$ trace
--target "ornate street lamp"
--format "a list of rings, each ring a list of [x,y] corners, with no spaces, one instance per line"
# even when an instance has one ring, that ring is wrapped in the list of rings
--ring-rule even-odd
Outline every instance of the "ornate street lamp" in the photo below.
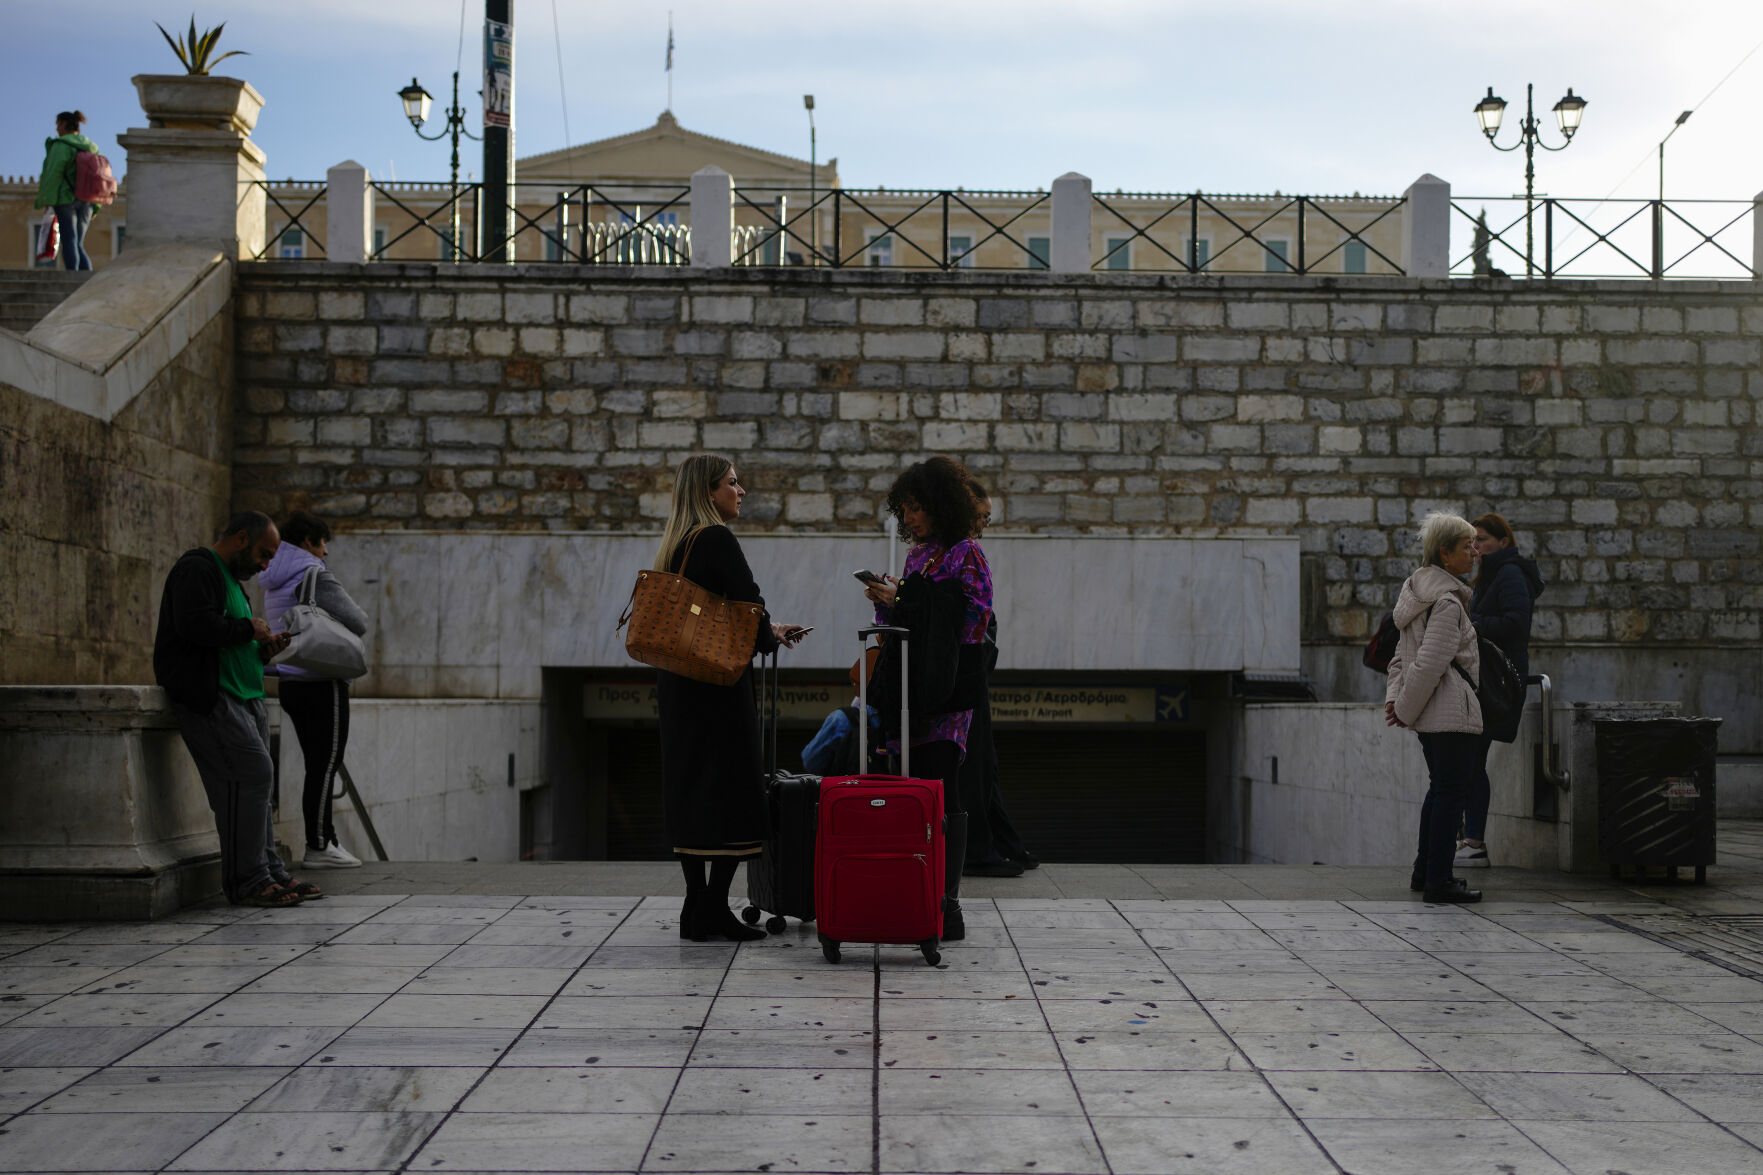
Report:
[[[398,92],[406,115],[418,137],[432,142],[448,137],[451,141],[450,201],[451,225],[448,260],[458,262],[462,256],[458,178],[460,162],[459,143],[461,135],[474,140],[478,138],[464,128],[464,111],[459,102],[459,75],[456,70],[453,74],[452,104],[445,112],[447,120],[446,128],[431,136],[423,133],[421,128],[428,119],[433,98],[413,76],[411,84]]]
[[[1527,84],[1527,99],[1525,116],[1520,128],[1520,142],[1502,148],[1496,141],[1507,103],[1495,95],[1490,85],[1486,95],[1474,108],[1482,130],[1490,145],[1501,152],[1524,148],[1526,160],[1526,276],[1533,275],[1534,236],[1532,216],[1534,199],[1534,149],[1539,146],[1548,151],[1565,151],[1580,126],[1586,101],[1571,90],[1552,107],[1564,140],[1560,146],[1551,146],[1540,139],[1540,126],[1534,115],[1533,85]]]

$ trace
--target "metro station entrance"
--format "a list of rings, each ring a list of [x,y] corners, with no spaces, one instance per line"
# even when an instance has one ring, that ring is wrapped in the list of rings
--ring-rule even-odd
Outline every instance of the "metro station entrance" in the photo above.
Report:
[[[1207,730],[1187,713],[1185,683],[1097,687],[995,682],[995,738],[1005,807],[1025,842],[1044,862],[1204,863],[1206,842]],[[584,679],[572,715],[557,707],[558,721],[577,723],[573,738],[582,790],[563,840],[588,859],[655,860],[669,856],[663,830],[659,733],[649,696],[653,682],[622,675],[619,681]],[[801,770],[800,753],[829,712],[851,702],[849,685],[834,681],[785,681],[779,726],[780,763],[785,770]]]

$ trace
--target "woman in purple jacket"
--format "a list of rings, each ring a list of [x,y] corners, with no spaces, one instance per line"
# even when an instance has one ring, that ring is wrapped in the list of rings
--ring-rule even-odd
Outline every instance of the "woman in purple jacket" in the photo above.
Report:
[[[279,676],[278,694],[284,713],[294,726],[306,768],[302,800],[306,842],[303,869],[358,867],[362,862],[339,843],[332,817],[332,786],[342,762],[349,730],[348,681],[318,676],[300,668],[284,665],[268,670]],[[281,617],[294,606],[309,568],[318,568],[314,602],[360,637],[367,632],[367,617],[324,564],[332,531],[324,521],[309,513],[296,510],[281,527],[282,542],[267,569],[259,577],[265,589],[264,613],[279,632]]]

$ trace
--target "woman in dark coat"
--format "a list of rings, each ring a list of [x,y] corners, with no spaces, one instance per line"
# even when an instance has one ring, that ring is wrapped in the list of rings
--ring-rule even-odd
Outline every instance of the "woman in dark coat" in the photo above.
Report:
[[[1470,603],[1470,616],[1478,636],[1489,640],[1505,653],[1521,676],[1528,675],[1528,650],[1534,603],[1545,587],[1535,562],[1519,553],[1511,525],[1499,513],[1486,513],[1472,520],[1480,563]],[[1490,864],[1484,836],[1491,797],[1491,785],[1485,766],[1492,740],[1508,741],[1515,735],[1522,713],[1513,714],[1502,727],[1490,727],[1482,733],[1476,771],[1467,790],[1463,840],[1454,859],[1459,868],[1485,868]]]
[[[916,672],[939,660],[959,667],[961,646],[974,647],[966,663],[982,673],[978,688],[983,695],[983,642],[991,615],[992,589],[989,566],[975,536],[978,510],[965,467],[945,456],[910,465],[890,487],[886,507],[900,523],[902,537],[914,544],[904,563],[905,580],[870,581],[865,590],[879,624],[898,624],[914,629],[908,657]],[[942,779],[947,829],[943,941],[963,940],[966,925],[958,899],[967,842],[967,815],[962,806],[959,779],[960,764],[968,752],[973,709],[911,714],[913,730],[897,734],[909,738],[913,777]],[[952,605],[954,624],[933,629],[924,623],[941,604]],[[933,630],[947,638],[946,647],[935,647]],[[877,678],[888,671],[878,658]],[[883,722],[889,722],[890,708],[882,708]]]
[[[751,669],[726,688],[659,671],[658,688],[665,826],[671,848],[684,872],[688,892],[680,916],[680,936],[701,942],[715,935],[737,941],[764,937],[763,931],[743,925],[728,906],[729,889],[740,860],[760,853],[765,830],[759,721]],[[669,521],[658,552],[656,569],[679,573],[706,590],[726,598],[763,605],[763,599],[738,542],[727,524],[738,517],[745,491],[729,458],[701,453],[685,459],[677,473]],[[768,613],[761,616],[756,653],[793,646],[800,637],[799,627],[773,624]]]

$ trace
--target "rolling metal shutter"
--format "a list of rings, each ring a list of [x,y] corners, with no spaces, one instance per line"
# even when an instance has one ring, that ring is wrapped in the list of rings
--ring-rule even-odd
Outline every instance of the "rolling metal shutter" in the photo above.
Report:
[[[1100,863],[1204,863],[1206,841],[1206,749],[1204,732],[1184,730],[1028,730],[999,727],[995,734],[1004,807],[1028,848],[1044,861]]]

